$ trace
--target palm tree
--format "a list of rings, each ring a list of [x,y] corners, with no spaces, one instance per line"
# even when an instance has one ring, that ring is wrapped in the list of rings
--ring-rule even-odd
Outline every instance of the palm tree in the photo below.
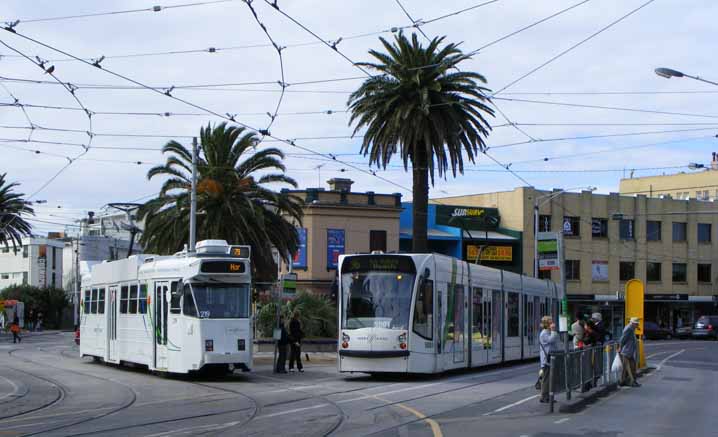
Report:
[[[387,54],[373,50],[369,52],[379,63],[361,63],[360,65],[381,73],[366,80],[349,98],[348,104],[351,114],[349,124],[356,122],[354,134],[366,127],[361,150],[362,154],[370,156],[370,163],[386,168],[395,153],[399,153],[406,171],[410,162],[413,173],[413,252],[427,252],[427,219],[429,180],[434,184],[434,172],[444,179],[450,165],[453,177],[464,170],[464,155],[472,164],[478,152],[486,150],[485,138],[491,128],[485,117],[494,113],[487,105],[491,99],[485,93],[491,91],[479,84],[487,81],[479,73],[458,71],[457,65],[470,57],[461,52],[456,44],[447,44],[440,48],[444,38],[435,38],[424,48],[415,33],[410,40],[400,31],[392,44],[380,37]]]
[[[14,193],[12,189],[20,184],[6,182],[6,173],[0,175],[0,243],[7,248],[12,244],[13,250],[17,250],[17,246],[22,244],[22,236],[30,236],[32,227],[21,215],[25,214],[35,215],[33,209],[29,207],[29,203],[22,199],[24,194],[20,193]]]
[[[302,213],[300,200],[288,193],[272,191],[266,185],[275,183],[286,184],[296,188],[296,182],[284,174],[283,153],[275,148],[256,150],[259,140],[256,134],[239,127],[229,127],[224,123],[214,127],[210,125],[200,130],[201,143],[198,160],[197,207],[197,239],[223,239],[232,244],[249,244],[252,248],[253,265],[260,276],[272,277],[277,270],[272,254],[272,247],[276,248],[285,261],[298,249],[299,242],[295,226],[301,223]],[[192,154],[189,149],[176,141],[169,141],[161,151],[168,154],[166,164],[149,169],[147,177],[167,176],[158,197],[149,201],[139,209],[138,216],[146,220],[141,242],[148,252],[171,253],[181,250],[188,238],[191,182]]]

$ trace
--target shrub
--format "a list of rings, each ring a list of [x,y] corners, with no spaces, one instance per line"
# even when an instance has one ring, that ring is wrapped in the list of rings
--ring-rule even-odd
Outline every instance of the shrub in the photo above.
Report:
[[[24,317],[27,319],[30,309],[34,310],[35,314],[43,313],[43,325],[47,328],[59,328],[62,321],[63,312],[70,302],[65,292],[61,289],[50,287],[45,287],[41,288],[28,285],[14,285],[6,288],[0,293],[0,297],[4,300],[13,299],[23,302],[25,306],[25,312]]]

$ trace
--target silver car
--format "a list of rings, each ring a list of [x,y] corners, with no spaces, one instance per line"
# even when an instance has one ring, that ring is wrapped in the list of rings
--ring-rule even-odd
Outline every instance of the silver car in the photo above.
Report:
[[[692,333],[692,338],[707,338],[718,339],[718,316],[701,316],[694,325]]]

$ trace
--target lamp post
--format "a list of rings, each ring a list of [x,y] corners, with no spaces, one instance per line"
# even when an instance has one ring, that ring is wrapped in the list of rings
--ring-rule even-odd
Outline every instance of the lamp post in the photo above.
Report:
[[[689,75],[679,71],[670,68],[660,67],[662,68],[657,68],[653,71],[659,76],[669,79],[673,77],[679,78],[686,77],[703,82],[714,85],[718,86],[718,83],[708,80],[702,78],[698,76]]]

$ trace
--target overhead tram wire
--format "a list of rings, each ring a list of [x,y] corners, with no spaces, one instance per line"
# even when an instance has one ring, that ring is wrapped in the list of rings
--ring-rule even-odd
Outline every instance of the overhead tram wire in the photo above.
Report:
[[[624,15],[610,23],[591,35],[566,49],[514,80],[509,83],[494,93],[494,95],[497,95],[550,64],[575,49],[616,25],[656,1],[657,0],[648,0],[648,1]]]
[[[407,17],[412,23],[414,28],[415,27],[422,35],[427,41],[431,41],[431,37],[430,39],[419,25],[417,25],[417,21],[413,18],[401,2],[401,0],[395,0],[395,2],[400,8]]]
[[[154,88],[148,86],[134,79],[103,67],[101,70],[109,74],[139,86],[145,87],[148,90],[168,97],[189,106],[207,113],[237,124],[258,133],[258,129],[236,120],[232,120],[228,117],[217,112],[187,100],[175,96],[170,93]],[[98,67],[65,51],[30,37],[5,27],[2,29],[21,38],[66,56],[75,58],[79,62],[81,62],[89,66]],[[318,152],[310,148],[296,143],[296,141],[279,138],[270,134],[266,136],[294,147],[321,156],[327,156],[339,162],[334,155]],[[376,171],[368,170],[354,165],[344,164],[361,172],[375,177],[385,182],[411,193],[411,189],[381,176],[377,175]]]
[[[24,106],[20,102],[18,98],[14,95],[6,85],[0,82],[0,85],[7,93],[13,100],[13,102],[7,106],[12,106],[19,107],[25,118],[27,122],[30,129],[28,133],[27,141],[32,140],[32,136],[34,131],[34,127],[35,125]]]
[[[146,8],[130,9],[114,11],[101,12],[82,14],[63,16],[27,19],[17,19],[13,20],[9,19],[0,19],[0,21],[11,23],[32,23],[58,21],[106,16],[129,14],[144,12],[160,12],[164,10],[191,7],[210,5],[221,3],[233,2],[237,0],[208,0],[210,1],[205,1],[164,6],[158,5]]]

